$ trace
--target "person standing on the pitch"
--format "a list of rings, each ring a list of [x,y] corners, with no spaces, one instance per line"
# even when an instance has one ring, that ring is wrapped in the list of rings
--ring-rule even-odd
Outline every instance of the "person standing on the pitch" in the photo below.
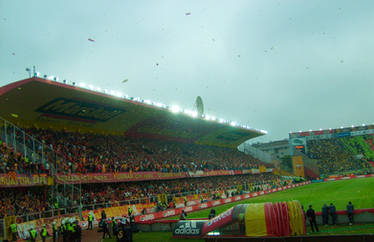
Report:
[[[353,224],[354,208],[353,204],[352,204],[350,200],[347,206],[347,214],[349,221],[349,225],[352,225]]]
[[[329,211],[329,207],[325,204],[327,203],[325,203],[322,208],[322,216],[323,224],[324,226],[328,226],[328,221]]]
[[[81,242],[82,232],[82,230],[77,219],[76,221],[75,219],[74,226],[75,233],[74,238],[75,240],[73,241],[77,242]]]
[[[110,239],[111,237],[109,231],[109,225],[107,221],[105,220],[103,220],[103,239],[107,237],[106,236],[107,234]]]
[[[336,213],[336,209],[335,205],[332,204],[334,203],[330,203],[329,210],[330,215],[332,220],[332,224],[335,225],[336,225],[336,217],[337,217]]]
[[[13,222],[10,226],[10,230],[12,234],[12,241],[17,241],[17,236],[18,232],[17,230],[17,226],[16,222]]]
[[[47,228],[46,230],[46,225],[44,224],[42,229],[40,233],[41,239],[42,237],[42,241],[45,242],[48,235]]]
[[[54,220],[52,223],[52,232],[53,242],[56,242],[57,241],[58,233],[58,229],[56,225],[56,223]]]
[[[309,220],[312,231],[313,233],[314,231],[314,226],[316,230],[318,232],[319,232],[318,225],[317,227],[315,212],[312,207],[312,205],[309,205],[309,209],[307,211],[307,216]]]
[[[92,230],[92,226],[93,218],[92,211],[90,211],[90,213],[88,215],[88,226],[87,230]]]
[[[106,220],[107,217],[105,212],[103,209],[101,213],[101,218],[102,220]]]

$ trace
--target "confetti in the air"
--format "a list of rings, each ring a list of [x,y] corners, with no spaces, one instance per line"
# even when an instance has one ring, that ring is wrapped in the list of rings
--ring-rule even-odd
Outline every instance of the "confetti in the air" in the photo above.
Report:
[[[95,40],[91,38],[88,38],[88,41],[93,42],[95,42]]]
[[[188,12],[184,15],[188,15],[186,16],[192,15],[190,14],[192,13]]]

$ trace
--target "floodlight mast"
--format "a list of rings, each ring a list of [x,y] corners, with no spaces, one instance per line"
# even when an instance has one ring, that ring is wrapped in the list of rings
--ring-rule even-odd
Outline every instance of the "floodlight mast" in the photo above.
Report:
[[[196,99],[195,103],[195,107],[199,118],[202,118],[204,114],[204,107],[202,99],[199,95]]]
[[[28,72],[29,76],[30,79],[31,77],[31,72],[30,67],[29,69],[28,67],[24,70]]]

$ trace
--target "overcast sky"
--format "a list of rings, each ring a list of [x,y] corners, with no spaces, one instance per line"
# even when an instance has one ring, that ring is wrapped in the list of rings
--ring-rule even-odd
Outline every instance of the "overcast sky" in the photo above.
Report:
[[[55,1],[47,0],[0,0],[0,86],[28,77],[25,68],[35,65],[40,73],[57,76],[61,79],[79,81],[168,104],[175,104],[185,108],[192,108],[196,97],[200,95],[204,101],[206,113],[269,131],[262,140],[274,140],[288,137],[289,131],[293,131],[356,125],[374,122],[373,102],[374,98],[374,0],[310,0],[306,1],[298,0],[233,0],[229,1],[185,0],[112,1],[74,0]],[[122,84],[123,79],[128,79],[128,83]]]

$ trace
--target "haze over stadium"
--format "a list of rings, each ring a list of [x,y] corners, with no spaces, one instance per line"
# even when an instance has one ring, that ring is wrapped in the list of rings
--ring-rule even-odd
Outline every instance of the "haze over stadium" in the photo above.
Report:
[[[196,95],[202,96],[206,105],[206,113],[269,131],[263,139],[272,140],[286,137],[289,131],[293,131],[356,125],[374,122],[374,115],[366,110],[370,109],[370,91],[374,85],[372,81],[373,71],[372,67],[374,47],[374,34],[368,30],[374,21],[372,1],[360,1],[360,5],[349,1],[239,1],[218,4],[214,1],[191,1],[179,2],[169,1],[147,2],[143,1],[131,2],[115,1],[110,4],[88,1],[66,1],[62,3],[41,1],[10,1],[0,0],[0,85],[28,77],[25,68],[35,65],[41,74],[54,75],[62,79],[85,82],[103,88],[117,90],[130,95],[191,109]],[[128,79],[128,83],[122,84],[123,79]]]

